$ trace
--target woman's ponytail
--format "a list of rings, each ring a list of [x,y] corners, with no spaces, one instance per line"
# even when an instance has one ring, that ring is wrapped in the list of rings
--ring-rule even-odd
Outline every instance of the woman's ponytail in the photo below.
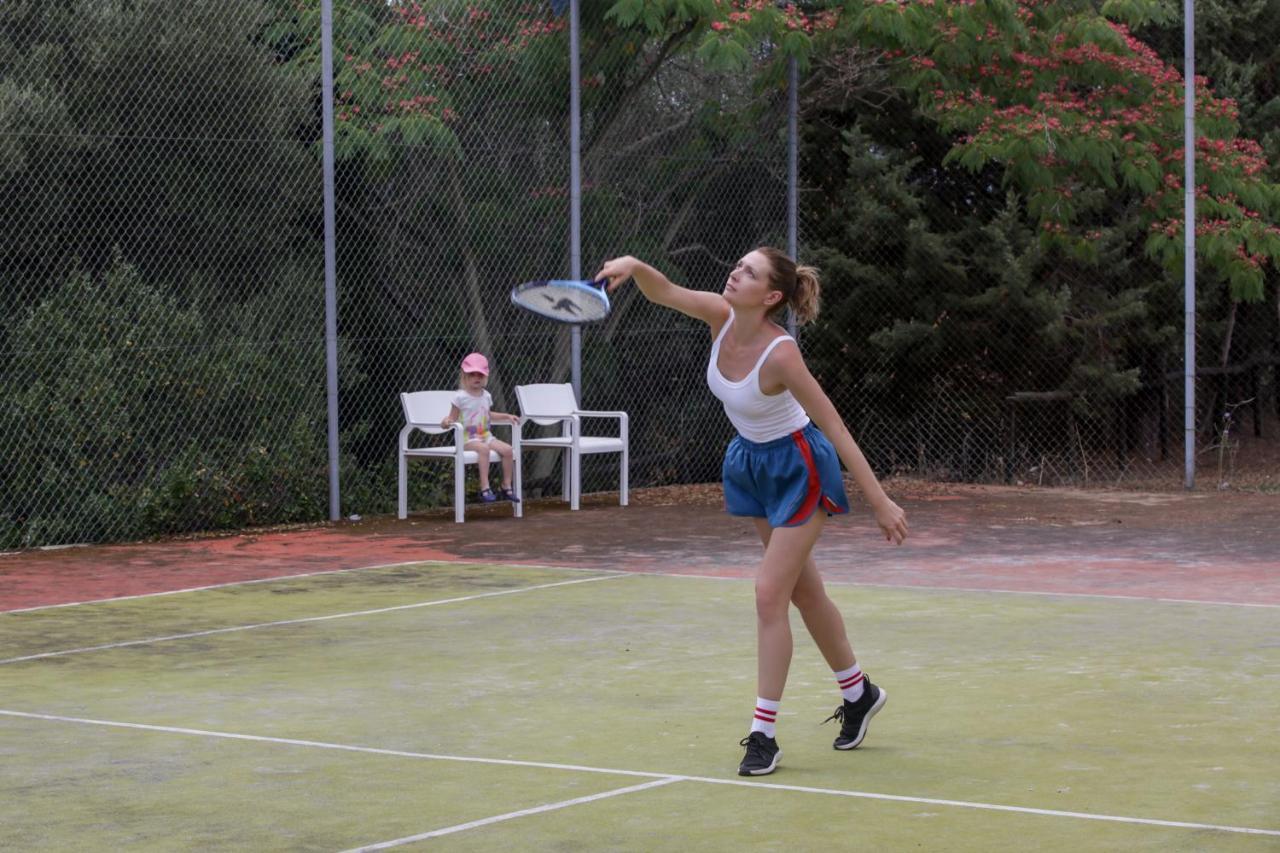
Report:
[[[818,269],[812,266],[800,265],[796,267],[796,286],[790,304],[798,324],[807,324],[817,319],[820,307],[820,282]]]
[[[770,313],[770,318],[778,322],[782,319],[788,306],[792,309],[798,324],[810,323],[818,317],[820,303],[820,281],[818,268],[798,264],[785,253],[775,248],[766,246],[756,249],[769,260],[772,271],[770,286],[782,293],[783,298]]]

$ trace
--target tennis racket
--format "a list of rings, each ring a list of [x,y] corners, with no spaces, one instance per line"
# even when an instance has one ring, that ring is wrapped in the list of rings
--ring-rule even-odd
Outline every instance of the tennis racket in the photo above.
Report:
[[[516,305],[537,314],[562,323],[577,324],[603,320],[611,311],[609,299],[605,290],[606,280],[597,281],[583,280],[538,280],[525,282],[514,287],[511,292],[511,301]]]

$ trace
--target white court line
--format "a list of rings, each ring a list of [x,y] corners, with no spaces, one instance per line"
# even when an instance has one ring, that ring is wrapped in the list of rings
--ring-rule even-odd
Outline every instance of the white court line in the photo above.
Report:
[[[4,611],[0,611],[0,615],[9,614],[25,613],[98,604],[120,602],[226,588],[235,586],[309,578],[322,575],[373,569],[381,569],[413,564],[420,561],[409,561],[401,563],[394,563],[363,567],[355,567],[269,577],[246,579],[215,584],[145,593],[38,606]]]
[[[525,809],[473,821],[419,834],[351,849],[343,853],[361,853],[392,848],[415,842],[468,830],[507,820],[550,811],[662,786],[683,780],[684,777],[674,776],[636,785],[550,804]]]
[[[0,709],[0,716],[226,739],[297,746],[409,758],[608,774],[663,780],[673,780],[847,797],[851,798],[1012,813],[1180,829],[1207,830],[1239,834],[1280,837],[1280,830],[1089,813],[956,800],[908,796],[750,781],[742,779],[705,777],[610,768],[508,759],[497,759],[406,751],[306,740],[204,730],[188,728],[71,717]]]
[[[935,585],[900,584],[879,582],[843,580],[824,577],[823,582],[828,586],[837,586],[951,592],[986,593],[1012,595],[1055,597],[1207,605],[1230,607],[1280,609],[1280,604],[1266,603],[1254,603],[1201,599],[1188,599],[1100,593],[1079,593],[1044,590],[1019,590],[1015,589]],[[707,580],[752,580],[748,576],[737,577],[733,576],[642,570],[620,570],[629,574],[645,576],[693,578]]]
[[[0,660],[0,665],[57,657],[89,652],[129,647],[174,640],[186,639],[265,628],[309,623],[380,614],[468,601],[583,583],[629,577],[626,573],[611,574],[489,592],[455,598],[413,603],[382,608],[235,626],[132,640],[100,645],[33,654]]]
[[[1204,605],[1231,607],[1280,609],[1280,604],[1241,602],[1204,599],[1184,599],[1164,597],[1099,593],[1083,593],[1042,590],[1027,590],[936,585],[922,586],[916,585],[849,581],[846,585],[908,590],[917,589],[948,592],[990,593],[997,594],[1130,601]],[[842,581],[826,581],[832,585],[841,585]]]
[[[480,565],[517,566],[527,568],[585,572],[590,571],[610,571],[596,568],[529,564],[490,563],[480,560],[411,560],[401,562],[344,568],[324,569],[312,572],[230,581],[223,583],[130,595],[38,606],[11,610],[0,610],[0,615],[25,613],[98,604],[104,604],[219,589],[245,585],[293,580],[360,571],[369,571],[415,565],[431,565],[454,566]]]

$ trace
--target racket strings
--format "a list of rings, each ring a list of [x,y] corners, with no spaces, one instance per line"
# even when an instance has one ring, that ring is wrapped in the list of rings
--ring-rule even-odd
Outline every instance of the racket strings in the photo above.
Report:
[[[608,298],[592,286],[569,282],[546,282],[520,287],[512,295],[512,300],[520,306],[552,319],[572,323],[588,322],[601,319],[609,313]]]

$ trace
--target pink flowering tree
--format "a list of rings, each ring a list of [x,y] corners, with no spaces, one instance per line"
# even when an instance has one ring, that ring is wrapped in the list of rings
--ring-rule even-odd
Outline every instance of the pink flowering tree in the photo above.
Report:
[[[1173,270],[1181,266],[1183,247],[1183,76],[1128,30],[1158,14],[1159,4],[1145,0],[1108,0],[1098,14],[1093,3],[998,0],[987,2],[901,2],[876,0],[849,16],[847,31],[886,50],[903,68],[903,80],[918,96],[921,107],[957,138],[950,159],[974,169],[996,161],[1005,166],[1008,181],[1026,193],[1029,212],[1049,239],[1087,258],[1116,193],[1140,195],[1147,227],[1146,250]],[[1267,178],[1267,164],[1256,141],[1239,137],[1239,112],[1233,100],[1217,97],[1203,78],[1197,78],[1197,248],[1207,270],[1228,282],[1234,299],[1252,301],[1263,297],[1264,268],[1280,255],[1280,189]]]
[[[848,33],[885,50],[902,70],[901,78],[918,99],[920,108],[956,139],[948,159],[974,170],[994,163],[1003,167],[1006,181],[1025,195],[1027,212],[1038,225],[1044,243],[1094,263],[1109,225],[1136,216],[1142,227],[1142,250],[1165,267],[1170,278],[1181,281],[1184,258],[1184,80],[1181,72],[1134,35],[1131,28],[1176,23],[1167,17],[1169,6],[1154,0],[1070,1],[990,0],[986,2],[870,0],[847,17]],[[1230,416],[1229,397],[1258,399],[1256,387],[1230,391],[1227,380],[1242,304],[1264,301],[1280,254],[1280,193],[1259,142],[1241,135],[1240,108],[1233,99],[1218,96],[1203,76],[1194,80],[1196,101],[1196,248],[1201,284],[1201,327],[1224,379],[1205,387],[1201,431],[1216,432]],[[1255,339],[1252,362],[1266,345]]]
[[[1093,258],[1097,234],[1119,194],[1141,195],[1148,234],[1144,248],[1172,270],[1181,267],[1183,246],[1183,82],[1181,73],[1131,34],[1130,28],[1166,20],[1159,0],[860,0],[823,4],[825,10],[726,0],[713,4],[717,14],[701,50],[712,55],[741,58],[763,30],[772,30],[782,54],[806,60],[816,51],[838,49],[852,42],[879,49],[895,65],[894,79],[916,95],[920,109],[955,139],[948,161],[976,170],[993,163],[1003,165],[1008,183],[1026,194],[1028,213],[1037,221],[1045,239],[1084,259]],[[1258,142],[1240,136],[1239,110],[1231,99],[1217,97],[1204,78],[1197,78],[1197,247],[1207,269],[1229,283],[1233,298],[1248,301],[1263,298],[1265,268],[1280,256],[1280,190],[1267,176],[1268,165]]]

